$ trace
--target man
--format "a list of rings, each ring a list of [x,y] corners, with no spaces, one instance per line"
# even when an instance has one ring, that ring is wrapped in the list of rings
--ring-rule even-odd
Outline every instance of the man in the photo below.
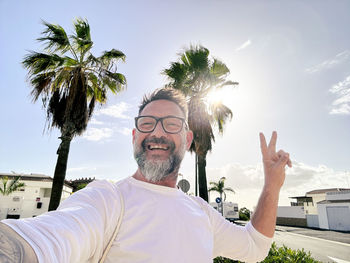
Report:
[[[277,154],[275,150],[277,135],[274,131],[268,147],[263,134],[260,134],[261,148],[264,166],[265,184],[255,212],[251,221],[244,227],[238,226],[227,221],[201,198],[188,196],[175,187],[180,164],[193,139],[193,135],[186,122],[187,110],[185,98],[173,89],[160,89],[144,99],[139,110],[139,116],[135,118],[135,127],[132,133],[134,153],[138,168],[134,175],[114,184],[104,181],[95,181],[73,195],[60,205],[58,209],[34,218],[15,220],[4,220],[0,227],[0,262],[98,262],[116,227],[117,222],[121,219],[121,226],[107,255],[106,262],[191,262],[210,263],[217,255],[248,262],[256,262],[264,259],[268,252],[274,232],[279,192],[285,177],[285,164],[291,166],[289,155],[281,150]],[[121,213],[122,203],[126,209]]]

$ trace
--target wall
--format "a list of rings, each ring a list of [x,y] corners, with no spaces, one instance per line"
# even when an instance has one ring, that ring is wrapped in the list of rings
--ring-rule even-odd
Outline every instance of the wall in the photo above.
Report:
[[[320,193],[322,194],[308,194],[305,196],[312,197],[313,201],[313,205],[310,204],[308,205],[305,203],[304,202],[305,214],[316,215],[318,214],[317,205],[317,203],[321,201],[326,200],[326,194],[324,193]]]
[[[319,224],[318,215],[306,215],[307,226],[310,227],[315,228],[319,228]]]
[[[8,214],[16,215],[20,215],[20,218],[26,218],[36,216],[48,211],[49,200],[51,191],[52,183],[51,181],[35,181],[19,180],[25,183],[24,191],[16,191],[12,193],[8,196],[4,196],[0,195],[0,220],[5,219]],[[70,196],[71,188],[64,186],[61,201],[65,199]],[[36,198],[40,198],[40,202],[42,202],[42,208],[37,208],[38,199]]]
[[[307,223],[306,218],[294,218],[278,217],[276,223],[278,225],[291,226],[306,227],[307,225]]]
[[[302,206],[279,206],[277,210],[277,217],[292,218],[306,218],[304,212],[304,207]]]
[[[350,208],[350,204],[349,202],[345,203],[345,202],[343,203],[338,203],[322,204],[318,204],[319,220],[319,227],[323,229],[330,229],[328,219],[327,211],[327,207],[348,207],[349,210]],[[349,222],[348,226],[344,226],[348,228],[349,229],[342,229],[345,230],[350,231],[350,219],[349,217],[346,221]],[[338,220],[340,221],[344,221],[344,219],[343,217]]]
[[[331,192],[327,193],[326,198],[328,200],[350,200],[350,190],[345,190],[347,191],[335,192]]]

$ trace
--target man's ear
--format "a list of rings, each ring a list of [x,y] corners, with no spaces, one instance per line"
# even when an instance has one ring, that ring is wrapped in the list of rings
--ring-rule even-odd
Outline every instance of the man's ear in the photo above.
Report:
[[[133,128],[132,133],[132,142],[134,145],[135,139],[136,134],[135,136],[136,133],[136,130],[137,129]]]
[[[186,136],[186,141],[187,145],[185,146],[187,146],[186,148],[188,151],[192,143],[193,139],[193,132],[190,130],[188,130]]]

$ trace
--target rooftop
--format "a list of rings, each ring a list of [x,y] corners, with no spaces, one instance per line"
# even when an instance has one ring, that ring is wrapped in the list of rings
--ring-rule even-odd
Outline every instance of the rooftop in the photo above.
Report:
[[[4,177],[8,177],[9,179],[13,179],[16,177],[20,176],[22,181],[38,181],[49,182],[53,181],[53,178],[47,175],[41,174],[33,174],[35,173],[27,174],[9,173],[0,173],[0,179]],[[65,180],[65,186],[72,188],[72,187],[69,183],[69,181]]]
[[[338,192],[350,190],[350,188],[329,188],[327,189],[319,189],[310,191],[306,193],[306,195],[309,194],[323,194],[329,192]]]

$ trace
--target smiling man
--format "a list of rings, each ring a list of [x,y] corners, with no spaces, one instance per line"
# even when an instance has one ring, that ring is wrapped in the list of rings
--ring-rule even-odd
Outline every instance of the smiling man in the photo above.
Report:
[[[139,116],[135,118],[135,127],[132,132],[134,155],[138,168],[135,174],[114,184],[106,181],[95,181],[73,195],[61,204],[58,209],[34,218],[15,220],[4,220],[0,225],[0,262],[98,262],[106,255],[105,262],[174,262],[192,262],[211,263],[214,257],[222,256],[247,262],[263,261],[269,250],[274,232],[279,191],[284,182],[286,165],[291,166],[289,155],[283,151],[275,152],[277,133],[273,133],[270,143],[266,144],[264,135],[260,134],[261,149],[263,158],[265,177],[265,184],[255,212],[251,221],[244,227],[233,224],[223,218],[219,213],[200,198],[186,195],[176,187],[179,168],[185,153],[190,147],[193,136],[187,125],[187,108],[185,98],[177,91],[170,89],[159,89],[144,99],[139,109]]]

